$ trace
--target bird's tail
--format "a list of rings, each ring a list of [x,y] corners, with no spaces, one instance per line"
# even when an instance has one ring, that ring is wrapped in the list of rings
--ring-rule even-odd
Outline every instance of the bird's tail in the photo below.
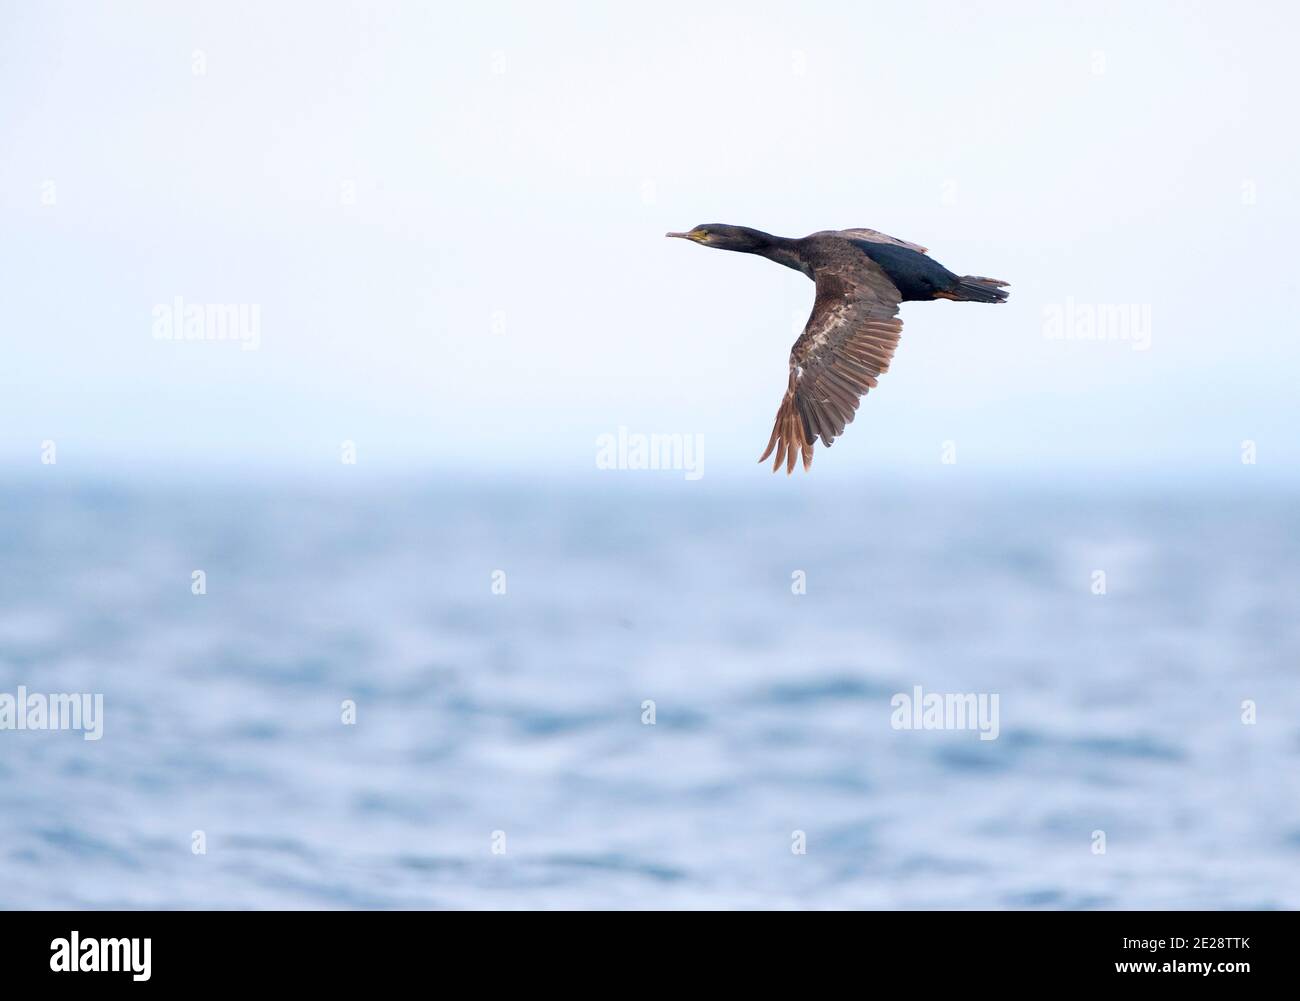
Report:
[[[1009,284],[1003,281],[979,276],[964,276],[959,278],[952,288],[938,295],[957,301],[967,301],[987,303],[1001,303],[1007,300],[1009,293],[1002,290]]]
[[[975,274],[967,274],[961,277],[944,298],[955,299],[960,303],[1005,303],[1010,292],[1004,292],[1007,282],[1001,282],[996,278],[983,278]]]

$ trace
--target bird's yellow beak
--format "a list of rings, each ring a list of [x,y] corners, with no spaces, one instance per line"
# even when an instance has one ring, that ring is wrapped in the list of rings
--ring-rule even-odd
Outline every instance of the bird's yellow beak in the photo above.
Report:
[[[707,235],[698,229],[687,232],[667,232],[665,237],[686,239],[696,242],[703,242]]]

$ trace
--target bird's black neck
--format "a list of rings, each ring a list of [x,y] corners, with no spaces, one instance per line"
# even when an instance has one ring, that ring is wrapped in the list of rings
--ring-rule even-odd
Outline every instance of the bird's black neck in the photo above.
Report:
[[[745,251],[753,253],[800,272],[811,278],[812,274],[810,267],[799,252],[797,240],[776,236],[762,231],[746,228],[746,232],[753,237],[754,245]]]

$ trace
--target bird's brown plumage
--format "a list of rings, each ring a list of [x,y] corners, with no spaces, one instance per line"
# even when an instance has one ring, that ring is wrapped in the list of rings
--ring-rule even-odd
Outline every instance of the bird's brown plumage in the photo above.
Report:
[[[808,276],[816,282],[814,309],[790,354],[788,385],[775,419],[772,434],[760,462],[775,454],[773,471],[785,465],[788,475],[799,461],[809,470],[817,440],[829,447],[852,421],[862,396],[877,385],[877,378],[889,369],[902,327],[898,314],[900,302],[948,299],[964,302],[1002,303],[1007,299],[1006,282],[975,276],[959,276],[930,257],[926,248],[868,228],[820,231],[802,239],[782,238],[752,228],[710,223],[689,231],[666,234],[715,248],[759,255]]]
[[[868,242],[888,244],[913,250],[922,254],[928,254],[928,248],[899,238],[893,237],[870,228],[853,228],[837,231],[831,230],[818,232],[815,236],[837,236],[845,238],[863,240]]]
[[[829,447],[853,419],[861,396],[877,385],[877,377],[887,371],[903,326],[897,315],[901,298],[898,290],[879,266],[866,257],[836,245],[844,241],[820,239],[820,233],[805,241],[816,248],[814,275],[816,294],[811,316],[790,354],[790,373],[787,391],[778,410],[772,435],[760,463],[775,452],[774,471],[784,463],[789,474],[800,458],[805,470],[810,468],[817,439]]]

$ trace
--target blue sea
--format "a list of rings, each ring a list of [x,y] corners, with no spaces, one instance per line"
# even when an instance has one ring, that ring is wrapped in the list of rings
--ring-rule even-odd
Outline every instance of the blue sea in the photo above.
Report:
[[[614,477],[616,487],[462,483],[364,490],[328,486],[10,486],[0,522],[0,692],[102,693],[105,729],[97,742],[75,731],[0,730],[0,906],[19,908],[1290,908],[1300,906],[1300,512],[1294,493],[1226,494],[1169,488],[1127,491],[788,489],[760,492]],[[998,695],[999,733],[895,728],[891,699],[914,690]]]

